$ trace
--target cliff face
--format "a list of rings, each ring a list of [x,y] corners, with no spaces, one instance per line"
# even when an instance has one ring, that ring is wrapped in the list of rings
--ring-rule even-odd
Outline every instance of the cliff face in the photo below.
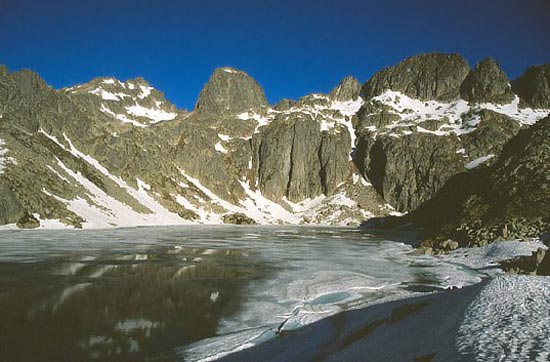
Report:
[[[548,114],[548,109],[526,107],[547,104],[544,67],[531,68],[510,87],[506,77],[495,61],[486,58],[471,71],[462,56],[434,53],[415,56],[377,73],[362,86],[354,77],[347,77],[328,94],[309,94],[297,100],[284,100],[270,107],[260,85],[245,72],[231,68],[216,69],[200,93],[195,109],[191,112],[179,110],[142,78],[123,81],[112,78],[97,78],[85,84],[59,90],[52,89],[32,71],[11,72],[0,66],[0,224],[18,223],[21,227],[54,226],[96,227],[227,222],[357,224],[371,217],[386,215],[394,211],[409,212],[432,198],[454,175],[492,165],[498,158],[504,144],[521,130],[529,127]]]

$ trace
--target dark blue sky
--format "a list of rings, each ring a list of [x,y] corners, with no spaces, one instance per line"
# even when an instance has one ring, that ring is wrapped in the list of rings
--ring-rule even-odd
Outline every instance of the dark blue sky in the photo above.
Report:
[[[550,62],[550,0],[410,0],[362,1],[238,0],[155,1],[95,0],[0,0],[0,62],[13,70],[29,68],[38,72],[48,83],[57,88],[84,82],[99,76],[113,76],[123,80],[141,75],[165,94],[167,98],[182,108],[192,108],[200,90],[215,67],[230,65],[248,72],[263,86],[270,101],[275,102],[284,97],[293,98],[312,92],[328,92],[346,75],[354,75],[362,82],[366,81],[374,72],[416,53],[434,51],[462,53],[472,65],[485,56],[491,56],[498,60],[511,79],[518,76],[530,65]]]

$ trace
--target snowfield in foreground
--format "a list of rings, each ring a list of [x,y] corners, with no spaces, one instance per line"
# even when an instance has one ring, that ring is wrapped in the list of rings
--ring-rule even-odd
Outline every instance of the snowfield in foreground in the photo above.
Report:
[[[254,348],[246,349],[219,359],[219,361],[240,361],[251,360],[276,362],[321,361],[372,361],[376,362],[424,360],[431,361],[548,361],[550,357],[550,323],[548,311],[550,307],[550,277],[500,276],[490,281],[453,291],[435,293],[374,305],[363,309],[344,312],[327,318],[305,327],[295,333],[284,333]]]
[[[493,280],[482,290],[469,307],[460,326],[457,341],[458,347],[461,353],[475,356],[476,361],[550,361],[550,277],[518,276],[501,276]]]

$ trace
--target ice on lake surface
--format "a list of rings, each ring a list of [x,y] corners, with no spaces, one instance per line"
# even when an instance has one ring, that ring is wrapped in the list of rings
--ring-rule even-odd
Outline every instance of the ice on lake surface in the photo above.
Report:
[[[70,360],[98,360],[137,361],[152,358],[156,360],[211,360],[274,337],[278,331],[297,328],[342,311],[364,307],[382,300],[405,297],[420,292],[472,284],[480,281],[483,275],[474,270],[427,256],[413,256],[409,245],[370,235],[359,229],[310,227],[231,227],[151,227],[124,229],[64,231],[0,231],[0,351],[3,360],[17,361]]]

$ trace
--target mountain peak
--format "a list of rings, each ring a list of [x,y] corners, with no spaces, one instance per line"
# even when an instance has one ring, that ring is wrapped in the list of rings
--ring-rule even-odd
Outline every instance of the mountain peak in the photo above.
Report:
[[[528,103],[531,107],[540,108],[550,108],[550,63],[542,65],[529,67],[520,77],[512,82],[513,91]]]
[[[195,109],[199,112],[205,114],[219,115],[239,113],[250,109],[268,105],[264,91],[260,85],[251,77],[246,72],[230,67],[216,68],[208,81],[201,91]]]
[[[501,68],[497,61],[490,57],[486,57],[478,63],[474,69],[470,72],[463,82],[460,89],[461,97],[469,102],[480,103],[486,102],[489,103],[498,103],[503,104],[510,103],[514,98],[508,78]]]
[[[467,62],[461,54],[434,53],[420,54],[407,58],[396,65],[387,68],[374,74],[372,78],[364,85],[362,91],[367,98],[377,96],[388,90],[397,91],[410,97],[422,100],[428,100],[449,101],[459,98],[459,90],[462,82],[468,74],[470,69]]]
[[[345,101],[354,100],[358,98],[361,90],[361,85],[357,79],[352,76],[347,76],[339,83],[337,87],[333,89],[329,95],[330,98],[336,101]]]

